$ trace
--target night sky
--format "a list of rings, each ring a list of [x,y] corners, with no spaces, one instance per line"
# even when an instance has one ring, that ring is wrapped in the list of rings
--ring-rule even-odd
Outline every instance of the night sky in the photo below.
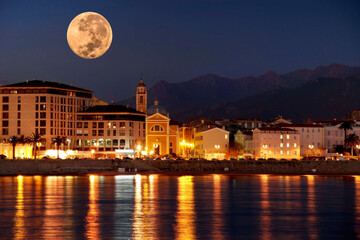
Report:
[[[26,79],[39,79],[51,81],[58,81],[95,91],[95,96],[108,100],[120,100],[133,95],[141,73],[148,88],[157,81],[164,80],[171,82],[184,81],[203,74],[214,73],[231,78],[261,74],[271,69],[280,74],[301,68],[313,68],[319,65],[337,63],[355,66],[360,66],[360,0],[321,1],[269,0],[251,1],[233,0],[185,0],[143,1],[131,0],[97,1],[43,0],[0,0],[0,80],[2,84],[20,82]],[[67,28],[72,19],[79,14],[87,11],[93,11],[101,14],[110,22],[113,32],[113,42],[107,53],[98,59],[92,60],[83,59],[74,54],[69,47],[66,38]]]

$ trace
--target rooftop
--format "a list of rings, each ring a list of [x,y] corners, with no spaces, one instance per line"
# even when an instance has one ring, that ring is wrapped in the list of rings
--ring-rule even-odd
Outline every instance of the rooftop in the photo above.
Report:
[[[81,88],[76,87],[69,85],[57,82],[53,82],[40,80],[28,80],[24,82],[23,82],[5,85],[0,87],[1,88],[29,88],[27,87],[34,88],[58,88],[72,90],[83,91],[91,93],[92,91]]]
[[[288,128],[278,127],[261,127],[263,128],[259,128],[259,130],[264,131],[287,131],[296,132],[296,130]]]
[[[80,112],[83,113],[134,113],[141,114],[145,115],[145,113],[136,110],[136,109],[129,107],[121,105],[99,105],[88,108],[87,110]]]
[[[323,126],[318,124],[280,124],[277,126],[290,128],[294,127],[309,128],[323,128]]]

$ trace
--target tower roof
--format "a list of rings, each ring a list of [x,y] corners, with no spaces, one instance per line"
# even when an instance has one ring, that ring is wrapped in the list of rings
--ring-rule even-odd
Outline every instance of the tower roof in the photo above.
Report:
[[[141,87],[146,87],[144,83],[143,84],[142,74],[140,80],[140,81],[138,85],[136,86]]]

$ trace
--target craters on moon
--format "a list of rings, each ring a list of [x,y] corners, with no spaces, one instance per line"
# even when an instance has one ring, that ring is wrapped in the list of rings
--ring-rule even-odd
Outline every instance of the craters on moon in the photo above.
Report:
[[[91,59],[97,58],[103,55],[109,48],[111,44],[112,40],[112,30],[110,25],[106,19],[98,13],[90,12],[85,12],[75,17],[70,24],[68,28],[67,37],[68,43],[73,52],[82,58]]]

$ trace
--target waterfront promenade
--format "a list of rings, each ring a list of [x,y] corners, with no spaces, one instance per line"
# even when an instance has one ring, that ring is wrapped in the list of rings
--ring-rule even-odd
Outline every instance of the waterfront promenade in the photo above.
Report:
[[[71,175],[94,174],[119,174],[159,172],[186,174],[226,173],[243,174],[279,174],[288,175],[298,174],[305,175],[309,174],[322,175],[360,175],[360,161],[257,161],[253,160],[245,161],[200,161],[178,160],[139,160],[127,159],[123,160],[117,159],[105,159],[101,160],[85,159],[77,159],[55,160],[51,159],[41,160],[6,160],[0,160],[0,175],[4,176],[9,175]]]

